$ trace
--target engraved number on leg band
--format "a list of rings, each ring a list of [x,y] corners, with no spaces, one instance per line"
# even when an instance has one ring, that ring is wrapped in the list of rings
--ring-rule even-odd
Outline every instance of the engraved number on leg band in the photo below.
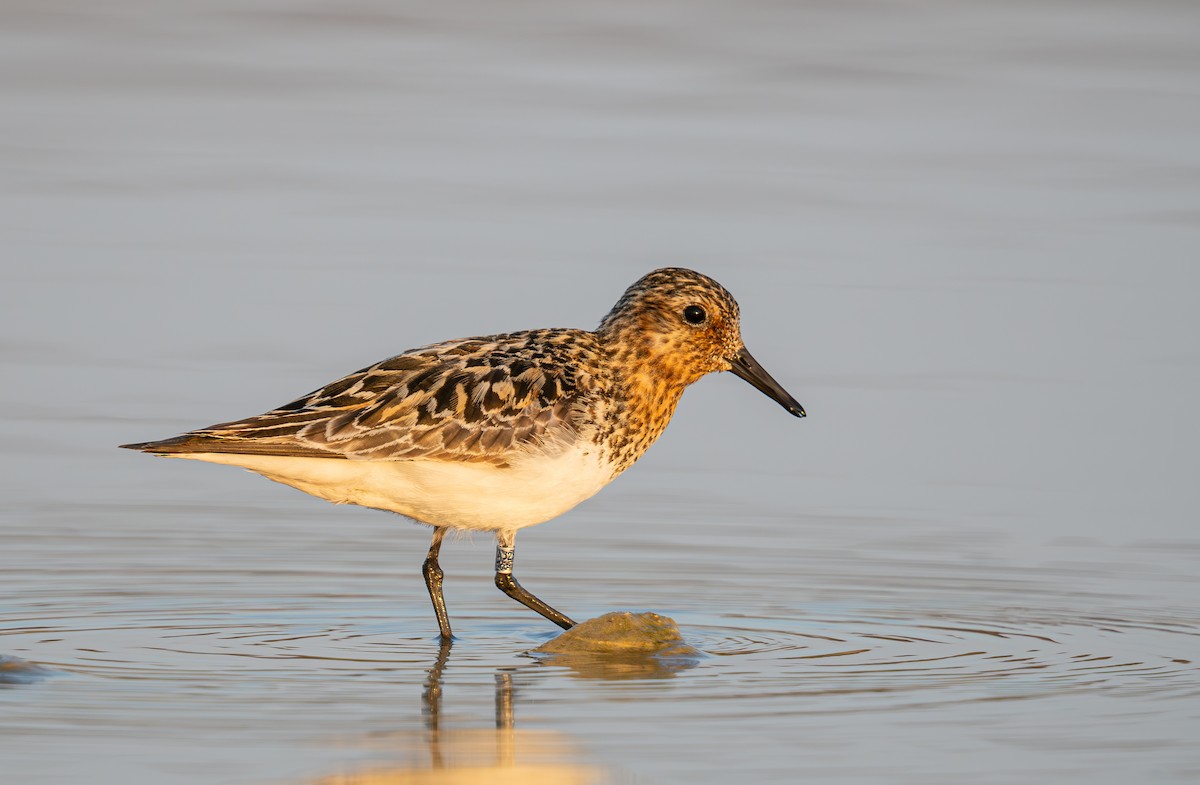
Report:
[[[513,570],[513,565],[515,548],[497,545],[496,556],[495,569],[497,573],[511,574]]]

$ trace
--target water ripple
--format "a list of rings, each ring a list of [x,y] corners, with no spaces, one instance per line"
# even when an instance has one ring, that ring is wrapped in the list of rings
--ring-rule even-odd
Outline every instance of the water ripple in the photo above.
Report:
[[[1063,688],[1169,694],[1194,690],[1200,681],[1192,638],[1200,633],[1195,626],[1181,623],[1148,623],[1108,617],[1017,628],[1010,624],[989,624],[973,620],[962,623],[859,619],[806,621],[804,628],[699,626],[687,630],[692,644],[736,666],[743,674],[756,663],[773,663],[762,669],[788,693],[866,692],[973,687],[976,699],[1027,697],[1053,693]],[[707,691],[706,698],[745,696],[732,689],[722,697]]]

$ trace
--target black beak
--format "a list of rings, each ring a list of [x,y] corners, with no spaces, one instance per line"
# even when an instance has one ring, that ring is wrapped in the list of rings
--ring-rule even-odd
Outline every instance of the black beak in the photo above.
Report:
[[[744,347],[732,358],[727,358],[731,365],[731,371],[763,393],[777,402],[797,418],[806,416],[804,409],[753,357]]]

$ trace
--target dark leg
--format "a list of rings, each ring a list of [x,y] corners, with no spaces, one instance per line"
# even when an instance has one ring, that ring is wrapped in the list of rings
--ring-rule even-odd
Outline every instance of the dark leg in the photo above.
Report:
[[[558,625],[564,629],[569,629],[576,624],[571,619],[543,602],[520,586],[512,573],[515,548],[515,531],[498,532],[497,540],[495,585],[504,593]]]
[[[442,591],[443,573],[438,562],[438,555],[445,532],[443,528],[435,528],[431,545],[423,565],[422,570],[430,597],[437,617],[441,637],[444,643],[453,639]]]

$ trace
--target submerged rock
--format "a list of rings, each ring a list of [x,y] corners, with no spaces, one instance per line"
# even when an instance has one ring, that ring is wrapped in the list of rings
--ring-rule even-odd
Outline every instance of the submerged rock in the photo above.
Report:
[[[617,666],[616,671],[622,675],[647,675],[651,672],[663,674],[693,665],[703,655],[685,642],[675,621],[655,613],[612,612],[579,624],[533,650],[532,654],[551,655],[544,661],[575,667],[586,665],[590,671],[605,664]]]
[[[53,675],[54,671],[16,657],[0,654],[0,685],[11,684],[27,684]]]

